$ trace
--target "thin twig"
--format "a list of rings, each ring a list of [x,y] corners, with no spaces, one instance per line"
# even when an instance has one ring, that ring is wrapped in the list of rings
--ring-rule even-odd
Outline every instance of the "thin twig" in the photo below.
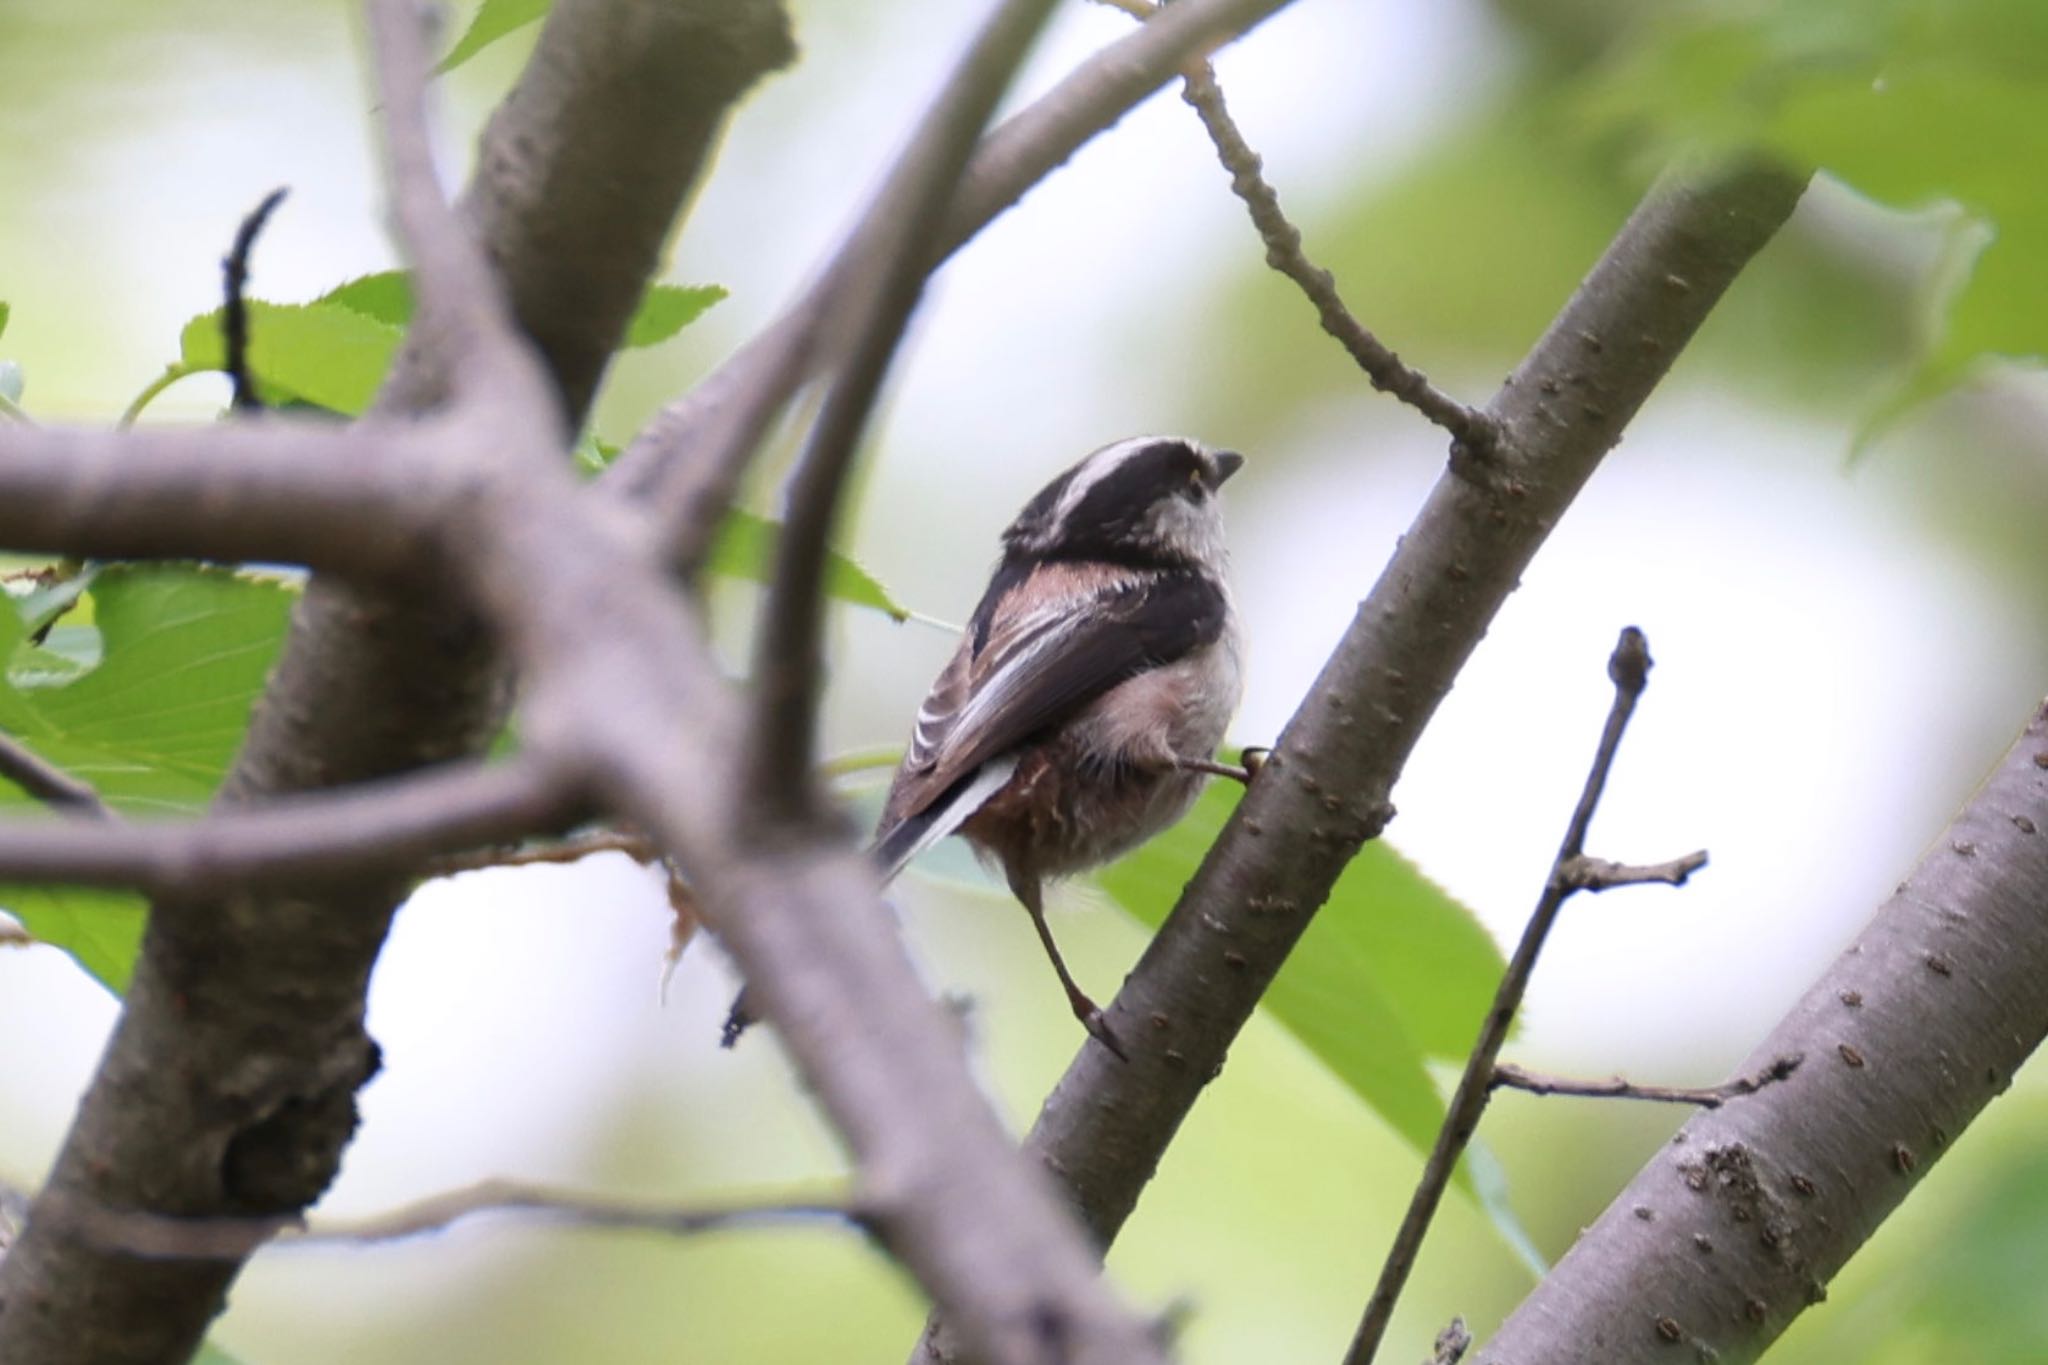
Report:
[[[222,322],[225,367],[232,384],[231,408],[237,412],[257,411],[263,407],[248,361],[249,333],[245,292],[248,278],[248,264],[255,240],[288,191],[284,186],[271,191],[243,220],[222,263],[224,296]]]
[[[1004,0],[977,33],[832,267],[849,282],[825,327],[846,353],[795,473],[754,659],[748,786],[753,798],[792,813],[806,810],[815,792],[810,777],[822,659],[823,581],[829,537],[859,438],[920,295],[956,183],[982,129],[1053,7],[1054,0]]]
[[[45,759],[11,736],[0,732],[0,777],[12,782],[30,796],[68,815],[110,818],[114,814],[94,787]]]
[[[670,1206],[624,1201],[505,1179],[489,1179],[361,1219],[306,1222],[298,1217],[181,1217],[83,1204],[74,1198],[54,1199],[37,1210],[70,1222],[80,1233],[110,1250],[154,1258],[241,1260],[261,1247],[358,1246],[400,1241],[442,1231],[459,1221],[483,1214],[534,1213],[572,1226],[647,1231],[679,1236],[743,1226],[829,1222],[864,1227],[866,1215],[856,1204],[814,1200],[702,1206]]]
[[[1558,871],[1575,889],[1596,893],[1618,887],[1655,883],[1677,886],[1684,886],[1691,875],[1709,862],[1706,850],[1697,850],[1681,857],[1654,864],[1625,864],[1581,855],[1569,860]]]
[[[1472,1344],[1472,1338],[1463,1318],[1459,1316],[1454,1318],[1438,1335],[1434,1342],[1432,1355],[1425,1365],[1458,1365]]]
[[[379,872],[411,868],[435,854],[508,840],[572,824],[585,813],[582,798],[564,789],[560,775],[531,759],[492,765],[464,765],[356,786],[284,797],[263,805],[223,807],[196,819],[152,822],[107,820],[0,822],[0,878],[12,881],[132,888],[167,896],[186,896],[233,887],[354,881]]]
[[[1538,1095],[1561,1095],[1594,1098],[1613,1098],[1694,1105],[1703,1108],[1716,1108],[1731,1099],[1751,1095],[1766,1086],[1787,1079],[1803,1061],[1801,1055],[1784,1056],[1754,1075],[1735,1078],[1716,1086],[1693,1088],[1639,1084],[1618,1077],[1593,1081],[1537,1073],[1511,1063],[1497,1063],[1489,1088],[1511,1088]]]
[[[1634,627],[1625,627],[1607,665],[1616,692],[1589,774],[1555,859],[1551,873],[1502,980],[1451,1101],[1419,1181],[1346,1356],[1346,1365],[1371,1365],[1430,1224],[1489,1098],[1500,1052],[1545,941],[1564,902],[1581,887],[1565,873],[1581,857],[1587,830],[1601,798],[1618,746],[1646,683],[1651,661],[1644,635]]]
[[[1484,459],[1491,451],[1497,434],[1487,414],[1440,391],[1422,372],[1406,363],[1359,321],[1342,300],[1331,272],[1315,264],[1306,254],[1301,233],[1281,208],[1276,190],[1262,175],[1262,159],[1250,146],[1230,114],[1211,62],[1198,58],[1183,66],[1183,100],[1198,114],[1224,168],[1231,174],[1231,189],[1245,205],[1266,249],[1266,263],[1297,285],[1316,310],[1321,327],[1344,347],[1375,387],[1409,405],[1450,434],[1467,455]],[[1147,23],[1162,9],[1150,0],[1100,0]]]

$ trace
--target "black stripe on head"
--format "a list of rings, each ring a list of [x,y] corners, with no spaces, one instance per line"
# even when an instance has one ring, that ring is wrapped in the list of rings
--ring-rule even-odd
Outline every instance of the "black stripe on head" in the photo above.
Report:
[[[1207,485],[1198,478],[1205,467],[1200,455],[1183,440],[1161,438],[1123,455],[1109,468],[1091,482],[1068,508],[1055,532],[1063,542],[1116,544],[1127,539],[1156,502],[1168,496],[1187,495],[1199,488],[1206,494]]]

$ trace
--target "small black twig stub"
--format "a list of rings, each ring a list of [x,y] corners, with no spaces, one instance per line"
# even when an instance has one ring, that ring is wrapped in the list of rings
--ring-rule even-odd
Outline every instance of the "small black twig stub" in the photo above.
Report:
[[[223,328],[225,367],[232,384],[231,410],[237,412],[260,411],[262,407],[248,363],[248,319],[245,295],[249,259],[255,240],[288,192],[287,186],[272,190],[241,222],[227,256],[223,260],[224,287]]]

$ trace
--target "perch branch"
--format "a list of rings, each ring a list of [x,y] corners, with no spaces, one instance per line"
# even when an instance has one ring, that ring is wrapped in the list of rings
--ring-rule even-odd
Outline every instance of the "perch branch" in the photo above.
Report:
[[[1803,189],[1803,176],[1750,164],[1668,179],[1647,196],[1553,324],[1488,407],[1502,437],[1484,480],[1446,470],[1228,825],[1110,1008],[1111,1027],[1155,1040],[1124,1065],[1084,1048],[1042,1106],[1028,1143],[1059,1176],[1102,1246],[1113,1240],[1200,1092],[1221,1069],[1239,1031],[1351,857],[1391,819],[1390,792],[1422,730],[1542,543],[1724,291],[1789,216]],[[928,1334],[920,1359],[950,1359],[951,1349]]]

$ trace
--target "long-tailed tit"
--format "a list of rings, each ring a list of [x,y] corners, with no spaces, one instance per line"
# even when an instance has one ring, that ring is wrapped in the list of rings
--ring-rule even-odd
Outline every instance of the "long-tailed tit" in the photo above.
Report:
[[[1065,965],[1044,918],[1042,882],[1108,863],[1183,817],[1210,773],[1231,772],[1213,759],[1241,696],[1240,642],[1229,590],[1219,488],[1244,462],[1240,455],[1176,436],[1126,439],[1095,451],[1040,490],[1003,534],[1004,553],[961,641],[918,712],[910,745],[887,796],[872,850],[886,882],[940,838],[960,832],[984,860],[999,867],[1033,922],[1078,1019],[1119,1057],[1124,1051]],[[750,1019],[743,992],[726,1026],[728,1045]]]

